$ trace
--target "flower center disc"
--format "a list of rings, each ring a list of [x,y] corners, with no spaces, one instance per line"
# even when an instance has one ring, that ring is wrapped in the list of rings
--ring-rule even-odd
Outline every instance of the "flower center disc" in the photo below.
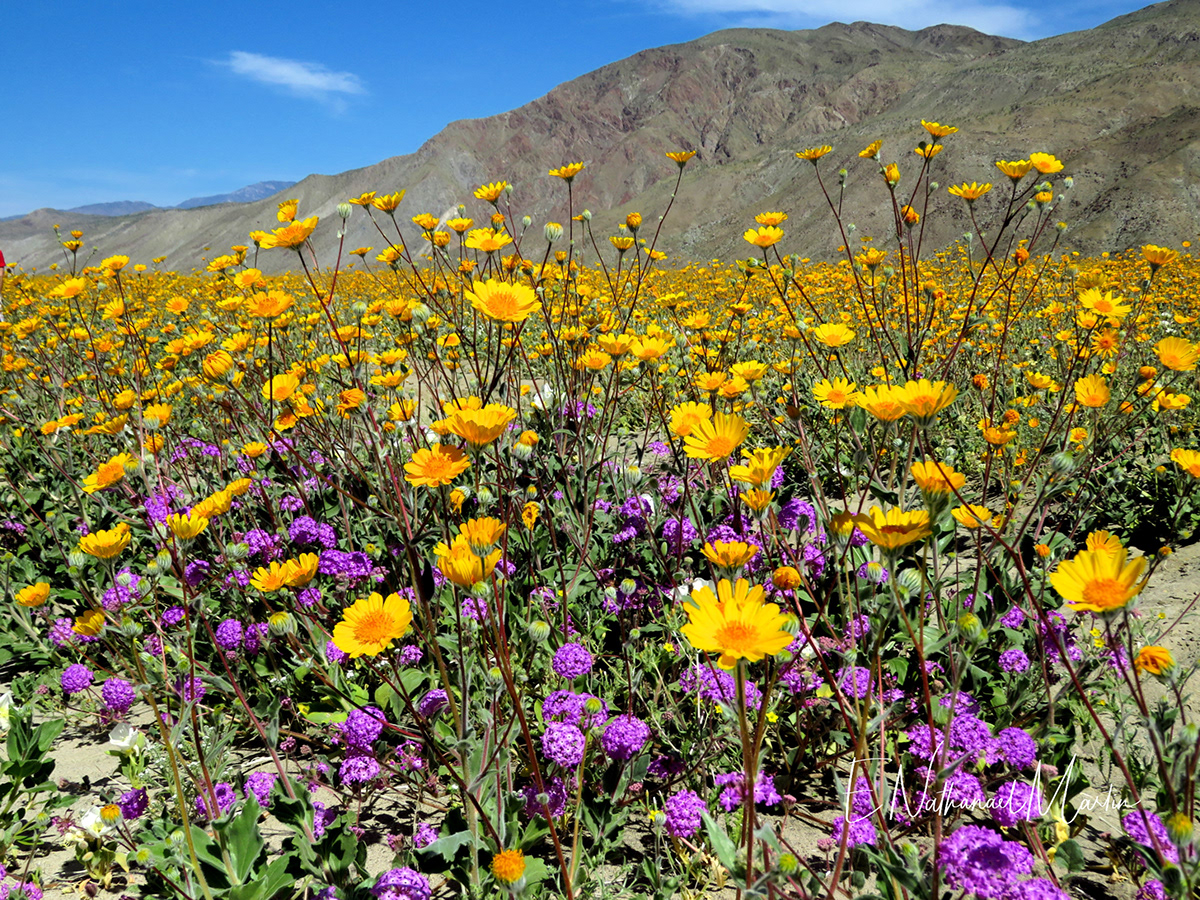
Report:
[[[732,655],[742,654],[747,650],[753,648],[757,638],[757,630],[749,624],[738,621],[733,621],[726,624],[718,629],[715,634],[716,639],[723,651]]]
[[[355,625],[354,634],[357,641],[364,644],[380,644],[390,639],[393,625],[391,616],[382,610],[368,612]]]
[[[1113,609],[1122,606],[1128,598],[1128,593],[1125,585],[1115,579],[1106,578],[1088,582],[1083,589],[1083,598],[1086,603],[1102,609]]]

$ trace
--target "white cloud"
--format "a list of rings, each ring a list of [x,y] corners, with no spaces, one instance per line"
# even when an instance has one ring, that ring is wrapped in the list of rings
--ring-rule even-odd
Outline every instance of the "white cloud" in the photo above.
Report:
[[[833,21],[865,21],[916,30],[939,24],[964,25],[985,33],[1022,38],[1032,37],[1037,29],[1037,17],[1027,9],[1004,3],[969,2],[957,3],[952,0],[863,0],[849,5],[843,0],[660,0],[662,6],[678,13],[729,16],[737,20],[729,24],[754,27],[811,28]]]
[[[296,96],[323,101],[339,107],[342,103],[341,95],[358,95],[367,93],[359,77],[352,73],[331,71],[320,64],[274,57],[242,51],[232,51],[225,64],[233,73],[261,83],[281,88]]]

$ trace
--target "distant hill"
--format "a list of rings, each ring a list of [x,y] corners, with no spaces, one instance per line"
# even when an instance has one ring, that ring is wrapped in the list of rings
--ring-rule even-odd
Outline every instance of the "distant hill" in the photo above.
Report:
[[[292,181],[263,181],[242,188],[233,192],[203,197],[190,198],[177,204],[174,208],[181,209],[189,209],[226,203],[247,203],[267,198],[287,189],[297,183]]]
[[[90,204],[72,208],[65,212],[87,215],[108,217],[133,215],[158,208],[153,204],[142,201],[113,201],[113,202]]]
[[[268,198],[296,184],[292,181],[263,181],[244,187],[232,192],[210,196],[190,198],[170,207],[160,207],[144,201],[116,201],[83,205],[65,210],[61,212],[85,216],[112,217],[131,216],[153,210],[166,209],[190,209],[227,203],[247,203]],[[15,221],[24,217],[19,215],[0,219],[0,222]]]
[[[1068,245],[1086,252],[1117,251],[1144,243],[1173,243],[1200,233],[1200,53],[1200,1],[1169,0],[1087,30],[1026,43],[952,25],[914,31],[859,22],[791,32],[745,28],[718,32],[688,43],[651,49],[584,75],[511,112],[452,123],[413,153],[336,175],[312,175],[288,189],[303,214],[322,217],[313,241],[322,264],[331,264],[337,245],[336,204],[365,191],[408,190],[397,221],[466,204],[469,214],[482,223],[492,209],[471,195],[476,185],[502,179],[514,184],[513,209],[537,222],[566,221],[566,192],[560,179],[546,177],[548,168],[580,160],[588,165],[573,185],[576,212],[586,205],[601,236],[631,210],[641,211],[651,226],[670,198],[677,169],[664,155],[665,150],[695,149],[659,245],[675,258],[744,257],[750,252],[740,235],[760,210],[788,211],[783,251],[827,259],[840,243],[811,164],[795,159],[795,150],[824,143],[835,148],[820,164],[826,185],[836,191],[838,168],[849,170],[843,212],[862,235],[886,236],[891,212],[874,164],[857,155],[872,140],[884,139],[883,159],[899,162],[908,189],[918,168],[912,148],[927,136],[918,123],[925,118],[959,126],[932,168],[942,187],[930,200],[926,245],[946,246],[972,228],[963,204],[943,189],[961,181],[993,181],[999,189],[976,204],[984,218],[1005,192],[993,162],[1047,150],[1063,160],[1075,183],[1055,215],[1069,222]],[[40,267],[61,257],[48,227],[81,228],[101,253],[128,253],[137,260],[167,254],[170,265],[186,271],[223,246],[247,242],[248,231],[277,227],[274,201],[258,201],[188,210],[153,210],[133,217],[99,218],[45,211],[0,224],[0,244],[11,262]],[[383,242],[357,210],[346,227],[346,248]],[[273,251],[258,258],[267,270],[295,264],[295,255]]]

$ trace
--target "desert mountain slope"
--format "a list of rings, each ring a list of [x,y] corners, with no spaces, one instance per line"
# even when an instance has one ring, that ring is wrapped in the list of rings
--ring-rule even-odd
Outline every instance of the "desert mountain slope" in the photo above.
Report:
[[[1068,245],[1089,253],[1192,238],[1200,228],[1200,186],[1193,177],[1200,152],[1200,1],[1169,0],[1089,30],[1026,43],[946,25],[917,31],[860,23],[793,32],[741,29],[718,32],[688,43],[648,50],[575,79],[518,109],[488,118],[453,122],[413,153],[339,175],[311,175],[287,191],[301,200],[301,214],[322,217],[314,241],[322,264],[331,264],[337,243],[336,203],[369,190],[408,190],[397,216],[414,240],[410,217],[421,212],[445,213],[461,202],[481,225],[491,208],[471,195],[478,184],[502,179],[514,183],[514,211],[532,216],[537,229],[546,220],[566,221],[566,190],[546,169],[581,159],[588,164],[573,186],[576,210],[591,208],[597,230],[606,235],[626,210],[640,210],[651,227],[669,198],[676,170],[664,150],[696,149],[659,245],[676,257],[746,256],[749,248],[739,236],[759,210],[780,209],[790,213],[784,250],[822,258],[840,243],[810,164],[795,159],[794,151],[819,143],[834,146],[819,168],[828,187],[836,189],[838,167],[849,169],[844,212],[863,234],[885,235],[886,195],[873,163],[858,158],[858,151],[875,138],[884,138],[884,160],[899,162],[910,191],[918,168],[912,149],[924,136],[921,118],[959,126],[933,167],[942,188],[931,201],[929,238],[937,247],[955,241],[968,226],[962,203],[946,194],[943,186],[964,181],[1003,181],[992,162],[1048,150],[1064,160],[1076,183],[1055,215],[1069,222]],[[274,199],[257,202],[100,219],[46,210],[0,224],[0,248],[27,269],[61,259],[49,227],[82,228],[100,254],[127,253],[139,261],[166,254],[171,267],[187,270],[232,244],[247,243],[248,231],[276,226]],[[357,209],[346,236],[346,248],[386,243]],[[265,269],[287,266],[294,255],[277,249],[259,257]],[[985,216],[999,189],[978,204]]]

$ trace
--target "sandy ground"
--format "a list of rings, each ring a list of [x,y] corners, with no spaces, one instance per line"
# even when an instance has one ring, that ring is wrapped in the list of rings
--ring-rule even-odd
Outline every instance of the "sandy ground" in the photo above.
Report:
[[[1164,627],[1174,624],[1161,640],[1181,664],[1189,664],[1200,655],[1200,604],[1190,607],[1200,593],[1200,544],[1192,544],[1164,560],[1138,604],[1144,616],[1153,616],[1165,612]],[[53,754],[57,764],[54,776],[64,788],[80,797],[72,810],[81,813],[96,802],[97,791],[106,787],[119,790],[116,760],[105,751],[106,734],[98,729],[68,729],[60,738]],[[34,870],[40,870],[47,900],[81,896],[87,877],[69,850],[63,848],[53,828],[46,833],[46,843],[35,859]],[[1081,898],[1114,897],[1126,900],[1134,893],[1131,885],[1109,881],[1102,873],[1071,878],[1065,882],[1072,894]],[[827,833],[793,819],[785,823],[784,835],[795,848],[816,862],[826,855],[817,850],[816,841]],[[1101,848],[1106,831],[1119,832],[1119,814],[1096,809],[1091,816],[1087,830],[1078,837],[1088,850]],[[372,871],[383,871],[390,863],[392,854],[378,835],[368,847],[368,860]],[[125,893],[137,895],[133,885],[126,885],[124,878],[118,875],[111,892],[99,894],[115,898]],[[1097,791],[1103,791],[1106,775],[1092,767],[1087,773]],[[1195,695],[1188,705],[1189,715],[1194,721],[1200,714]],[[268,821],[267,833],[277,841],[282,830],[271,833]]]

